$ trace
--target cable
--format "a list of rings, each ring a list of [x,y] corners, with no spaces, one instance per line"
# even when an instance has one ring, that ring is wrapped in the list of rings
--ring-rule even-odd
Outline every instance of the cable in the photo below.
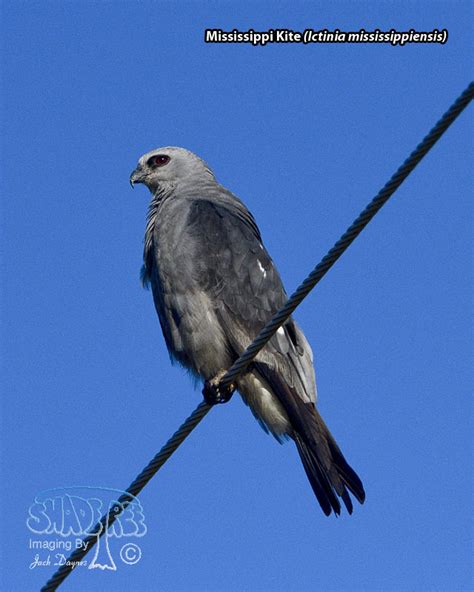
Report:
[[[253,360],[258,353],[294,311],[301,302],[334,264],[412,171],[416,166],[474,97],[474,83],[471,83],[423,140],[404,162],[386,184],[373,199],[309,275],[290,297],[284,306],[278,311],[221,379],[220,385],[229,386]]]
[[[334,264],[417,165],[437,141],[467,106],[474,97],[474,83],[471,83],[385,185],[292,295],[220,380],[221,386],[228,386],[239,377],[282,324],[283,325],[301,302]],[[141,491],[184,440],[207,414],[212,407],[203,401],[185,421],[133,482],[126,491],[96,525],[84,540],[82,547],[73,552],[64,564],[41,589],[41,592],[54,592],[98,540],[114,522],[119,515]]]

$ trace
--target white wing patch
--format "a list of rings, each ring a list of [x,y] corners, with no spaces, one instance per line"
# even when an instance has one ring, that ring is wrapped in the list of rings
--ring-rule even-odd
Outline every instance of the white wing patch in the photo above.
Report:
[[[261,271],[263,274],[264,278],[266,277],[267,273],[262,264],[259,259],[258,261],[257,259],[259,267]]]

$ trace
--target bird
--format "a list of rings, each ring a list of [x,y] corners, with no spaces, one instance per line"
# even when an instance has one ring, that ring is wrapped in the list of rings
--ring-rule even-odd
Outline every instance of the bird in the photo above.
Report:
[[[341,514],[341,499],[349,515],[354,511],[351,495],[361,504],[365,501],[364,487],[359,477],[346,460],[316,407],[317,394],[312,350],[303,332],[292,317],[285,322],[231,388],[220,390],[218,381],[288,298],[276,267],[265,247],[255,219],[242,201],[218,182],[205,160],[185,148],[168,146],[152,150],[141,156],[130,178],[130,185],[144,184],[151,194],[144,239],[142,281],[145,287],[150,287],[164,338],[172,361],[181,364],[194,378],[204,381],[204,397],[211,404],[228,400],[235,388],[266,432],[271,434],[281,443],[287,440],[294,441],[310,484],[322,510],[328,516]]]

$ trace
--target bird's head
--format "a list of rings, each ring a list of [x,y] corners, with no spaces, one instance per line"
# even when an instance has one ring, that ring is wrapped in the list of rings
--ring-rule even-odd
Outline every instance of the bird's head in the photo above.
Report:
[[[181,181],[191,181],[209,177],[213,178],[213,175],[206,163],[195,154],[183,148],[177,147],[163,147],[149,152],[140,157],[137,167],[132,173],[130,177],[130,183],[132,187],[137,183],[142,183],[146,185],[153,194],[161,188],[177,186]]]

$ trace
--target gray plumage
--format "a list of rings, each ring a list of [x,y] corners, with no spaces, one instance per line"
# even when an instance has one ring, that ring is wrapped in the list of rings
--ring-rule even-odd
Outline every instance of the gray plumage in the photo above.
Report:
[[[152,194],[145,235],[143,281],[151,286],[164,337],[171,356],[198,377],[208,381],[228,369],[276,311],[287,299],[279,274],[264,246],[255,220],[242,202],[217,182],[209,167],[196,155],[182,148],[168,147],[154,150],[142,156],[130,179],[132,183],[145,183]],[[316,390],[312,352],[304,335],[294,320],[290,319],[276,334],[237,383],[237,389],[263,427],[281,441],[289,437],[295,441],[309,480],[324,512],[340,514],[340,496],[351,514],[353,507],[347,489],[362,503],[365,498],[362,482],[347,463],[316,409]]]

